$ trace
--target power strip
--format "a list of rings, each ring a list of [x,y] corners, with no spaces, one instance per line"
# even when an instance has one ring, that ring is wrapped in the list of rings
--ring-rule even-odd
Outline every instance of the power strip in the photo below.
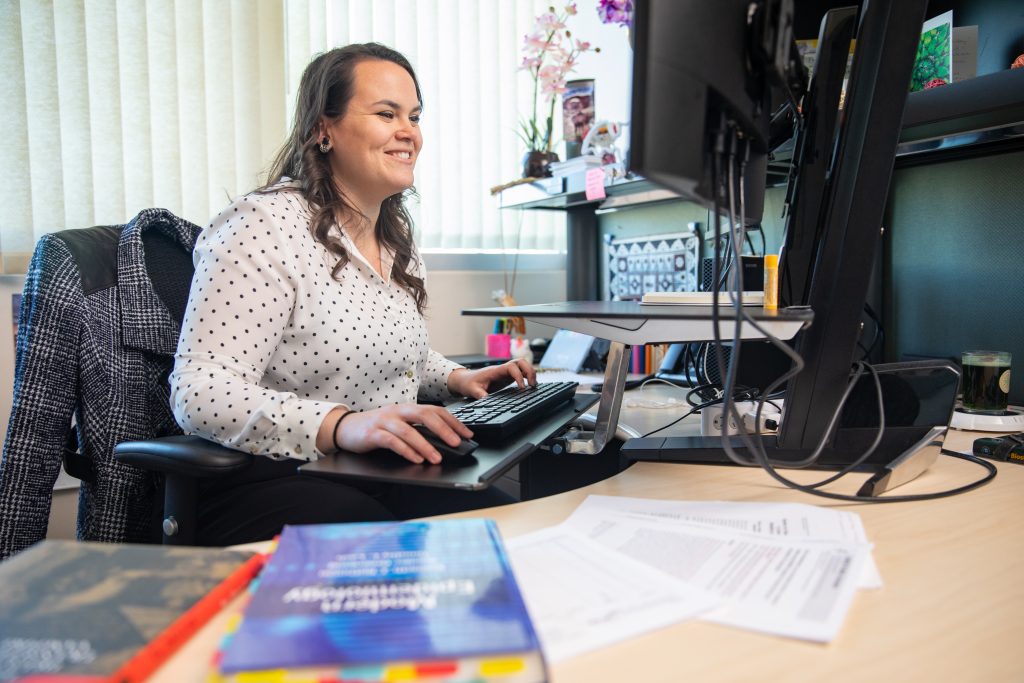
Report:
[[[762,410],[760,425],[755,429],[755,419],[758,401],[740,401],[733,403],[743,422],[744,432],[751,433],[758,431],[762,433],[771,433],[777,431],[781,420],[781,412],[774,406],[766,404]],[[723,406],[719,404],[705,408],[701,412],[701,436],[723,436]],[[730,415],[729,428],[729,433],[735,435],[739,433],[735,418]]]
[[[723,404],[718,404],[701,409],[701,436],[722,436],[724,423],[723,418]],[[741,417],[748,412],[756,410],[757,402],[753,401],[740,401],[732,403]],[[739,428],[734,417],[730,414],[729,433],[734,435],[739,433]]]

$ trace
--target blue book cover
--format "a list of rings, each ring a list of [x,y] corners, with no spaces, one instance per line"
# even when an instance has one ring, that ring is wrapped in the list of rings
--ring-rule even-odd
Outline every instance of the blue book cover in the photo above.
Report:
[[[262,573],[239,626],[224,645],[219,667],[222,674],[248,671],[377,665],[393,662],[415,663],[471,660],[486,665],[487,659],[512,654],[532,660],[528,668],[546,678],[539,644],[510,567],[495,523],[485,518],[395,523],[360,523],[285,527],[276,549]]]

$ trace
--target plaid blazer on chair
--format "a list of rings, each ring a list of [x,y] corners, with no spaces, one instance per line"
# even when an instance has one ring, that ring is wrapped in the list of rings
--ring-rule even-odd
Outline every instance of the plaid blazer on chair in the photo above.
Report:
[[[170,412],[167,376],[173,362],[185,299],[176,302],[180,310],[172,312],[154,289],[149,270],[175,269],[186,295],[191,275],[191,253],[201,228],[162,209],[146,209],[125,226],[106,226],[44,235],[37,244],[25,282],[17,344],[13,405],[0,467],[0,559],[9,556],[46,536],[53,487],[64,459],[70,472],[82,480],[76,533],[81,541],[138,542],[155,540],[160,482],[157,475],[116,462],[111,451],[118,442],[181,433]]]

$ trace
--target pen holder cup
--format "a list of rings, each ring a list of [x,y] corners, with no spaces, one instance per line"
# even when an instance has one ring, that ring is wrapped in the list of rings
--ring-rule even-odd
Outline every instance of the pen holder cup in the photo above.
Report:
[[[488,334],[486,337],[486,355],[493,358],[501,358],[506,359],[511,357],[511,338],[509,334]]]

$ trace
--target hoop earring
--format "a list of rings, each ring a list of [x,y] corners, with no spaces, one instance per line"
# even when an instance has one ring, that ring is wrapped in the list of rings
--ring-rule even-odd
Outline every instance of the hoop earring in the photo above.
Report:
[[[319,144],[319,148],[320,152],[326,154],[331,150],[331,147],[328,136],[324,136]]]

